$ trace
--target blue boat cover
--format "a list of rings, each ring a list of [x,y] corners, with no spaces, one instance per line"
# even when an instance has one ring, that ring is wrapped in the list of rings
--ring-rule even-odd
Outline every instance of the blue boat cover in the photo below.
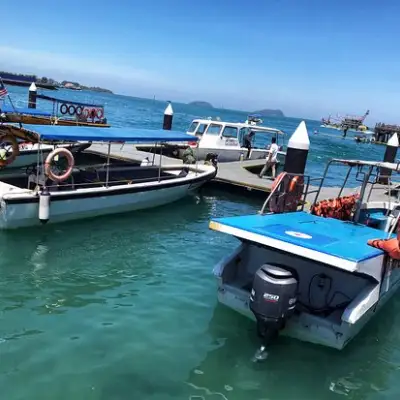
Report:
[[[5,104],[0,106],[0,108],[1,112],[5,113],[9,113],[16,114],[14,113],[36,116],[34,115],[41,116],[51,116],[52,114],[48,112],[40,110],[29,108],[19,108],[15,107],[14,109],[11,105],[7,105]]]
[[[67,126],[45,125],[35,125],[23,124],[23,130],[27,130],[32,133],[37,134],[40,139],[45,140],[84,141],[122,142],[138,142],[145,143],[168,142],[179,142],[198,141],[197,137],[178,131],[171,131],[159,129],[155,130],[136,128],[120,128],[114,127],[104,128],[80,126]]]
[[[357,262],[376,257],[384,253],[380,250],[372,247],[367,244],[368,239],[385,238],[383,232],[363,225],[359,225],[334,219],[318,217],[305,212],[296,212],[292,213],[261,215],[254,215],[213,219],[212,221],[227,226],[278,240],[350,261]]]

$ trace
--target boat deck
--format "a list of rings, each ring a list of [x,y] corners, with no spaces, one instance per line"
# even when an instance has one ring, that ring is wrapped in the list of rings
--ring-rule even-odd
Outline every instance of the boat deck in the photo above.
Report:
[[[295,254],[350,271],[356,271],[359,264],[366,260],[380,256],[384,252],[368,245],[366,241],[379,237],[379,232],[375,229],[362,225],[358,225],[330,218],[321,218],[305,212],[296,212],[281,214],[255,215],[221,218],[213,219],[210,224],[211,229],[219,231],[247,240]]]

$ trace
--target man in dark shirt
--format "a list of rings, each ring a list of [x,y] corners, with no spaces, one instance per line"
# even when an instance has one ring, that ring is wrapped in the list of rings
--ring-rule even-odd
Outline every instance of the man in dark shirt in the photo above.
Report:
[[[243,143],[243,147],[247,148],[247,154],[246,159],[248,159],[249,158],[252,145],[252,140],[254,136],[255,132],[251,131],[248,134],[244,135]]]

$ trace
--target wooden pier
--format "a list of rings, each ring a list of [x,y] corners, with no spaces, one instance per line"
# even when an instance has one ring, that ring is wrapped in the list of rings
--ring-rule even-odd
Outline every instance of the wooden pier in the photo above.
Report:
[[[374,132],[375,143],[379,142],[385,144],[387,143],[394,133],[400,134],[400,126],[398,125],[390,125],[382,123],[377,123],[375,127]],[[400,141],[400,136],[399,139]]]

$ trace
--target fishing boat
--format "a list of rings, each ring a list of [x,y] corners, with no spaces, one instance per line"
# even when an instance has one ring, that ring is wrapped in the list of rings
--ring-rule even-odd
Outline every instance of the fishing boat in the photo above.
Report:
[[[400,164],[367,161],[334,159],[329,162],[322,177],[312,179],[308,176],[284,173],[278,176],[273,189],[258,214],[211,219],[210,229],[238,238],[238,246],[215,266],[214,274],[218,282],[218,299],[224,305],[256,321],[257,331],[263,343],[255,358],[262,359],[267,347],[278,334],[337,349],[343,349],[387,301],[394,295],[400,284],[399,245],[400,234],[396,237],[394,233],[398,226],[400,211],[399,191],[387,176],[400,172]],[[336,176],[344,176],[341,188],[324,188],[331,170]],[[347,189],[350,178],[359,189]],[[310,202],[310,210],[305,212],[306,201]],[[328,198],[321,201],[324,191]]]
[[[108,143],[108,151],[107,162],[100,165],[82,166],[75,165],[74,157],[68,149],[58,148],[49,154],[43,163],[39,164],[28,174],[16,174],[0,178],[0,199],[1,206],[0,229],[9,229],[40,225],[42,223],[53,223],[149,208],[164,205],[178,200],[193,192],[216,175],[215,165],[173,165],[163,166],[161,160],[158,166],[153,164],[143,166],[133,163],[112,164],[110,158],[111,143],[128,143],[176,141],[194,140],[185,133],[173,131],[117,128],[101,129],[86,127],[69,127],[45,125],[26,125],[22,128],[10,125],[2,125],[0,129],[1,133],[8,136],[13,135],[25,141],[39,143],[39,158],[42,159],[40,147],[43,141],[59,141],[75,142],[80,141]],[[60,166],[62,160],[67,162]]]
[[[363,116],[354,116],[348,115],[344,116],[336,115],[336,117],[332,117],[331,115],[326,119],[322,117],[320,127],[338,130],[346,130],[350,132],[361,133],[368,135],[375,133],[368,129],[364,122],[369,114],[369,110],[367,110]]]
[[[109,127],[107,120],[104,116],[104,106],[99,104],[94,104],[69,100],[41,94],[37,94],[37,98],[52,102],[52,112],[32,108],[14,107],[7,104],[0,105],[1,122],[6,123],[15,123],[49,125],[72,126],[103,127]]]

